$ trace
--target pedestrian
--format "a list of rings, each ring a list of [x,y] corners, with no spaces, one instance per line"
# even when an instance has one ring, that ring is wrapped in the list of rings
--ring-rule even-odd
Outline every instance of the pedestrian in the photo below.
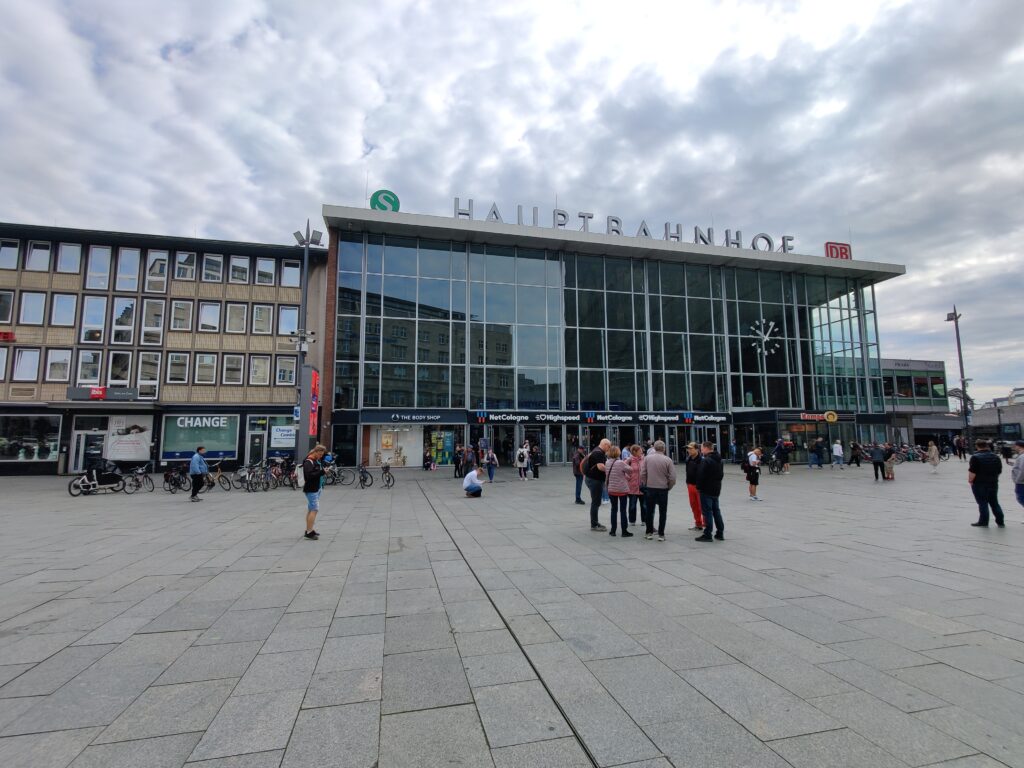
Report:
[[[684,460],[686,483],[689,503],[694,520],[694,525],[690,530],[703,530],[704,524],[699,491],[696,484],[699,467],[702,459],[698,445],[694,441],[687,444],[687,454]]]
[[[738,447],[734,437],[730,442],[729,448],[730,458],[730,462],[734,464],[737,463]]]
[[[962,436],[957,436],[954,441],[955,448],[960,461],[966,460],[966,439]]]
[[[598,515],[603,493],[605,489],[605,482],[606,476],[605,472],[607,456],[606,452],[611,448],[610,440],[602,439],[597,447],[588,454],[581,466],[584,476],[586,485],[590,493],[590,513],[591,531],[604,531],[608,529],[599,523]]]
[[[463,476],[472,469],[477,466],[478,462],[477,450],[475,445],[471,444],[463,447],[462,465],[461,469]]]
[[[319,538],[319,534],[315,530],[314,526],[319,508],[319,501],[325,478],[323,459],[327,452],[326,446],[317,444],[309,453],[302,462],[303,482],[303,490],[307,503],[305,538],[314,540]]]
[[[627,462],[621,458],[621,451],[619,447],[612,445],[607,454],[608,461],[606,465],[607,487],[611,503],[610,527],[609,534],[614,537],[620,524],[623,537],[633,537],[632,533],[628,531],[628,511],[629,477],[632,473],[632,469]]]
[[[539,479],[539,472],[541,464],[541,456],[539,444],[535,444],[531,450],[531,466],[532,474],[534,479]]]
[[[762,450],[758,447],[756,447],[747,454],[744,468],[748,485],[749,500],[757,502],[762,501],[757,495],[757,491],[761,469],[761,462]]]
[[[668,493],[674,487],[677,478],[675,466],[671,459],[665,455],[666,446],[663,440],[657,440],[654,444],[654,453],[646,458],[641,469],[641,484],[647,488],[647,514],[645,538],[649,540],[653,538],[654,531],[653,522],[655,506],[658,510],[658,541],[665,542]]]
[[[885,479],[885,451],[884,446],[874,442],[870,447],[868,454],[873,466],[874,476],[874,480],[877,481]]]
[[[934,441],[929,441],[926,456],[926,462],[932,466],[931,474],[937,474],[940,461],[939,454],[939,450]]]
[[[861,462],[863,454],[863,450],[860,444],[856,442],[851,442],[851,448],[850,465],[856,465],[859,469],[861,466]]]
[[[702,459],[698,469],[696,485],[701,499],[703,519],[705,525],[703,533],[694,540],[701,542],[710,542],[714,539],[724,540],[724,523],[720,508],[720,497],[724,470],[720,456],[711,442],[704,442],[701,446]]]
[[[976,527],[988,527],[990,506],[998,528],[1004,527],[1004,514],[997,497],[998,487],[998,478],[1002,471],[1002,460],[991,451],[991,444],[988,440],[980,439],[975,442],[976,450],[971,457],[969,463],[968,480],[979,509],[979,517],[977,522],[970,524]]]
[[[575,453],[572,458],[572,465],[575,482],[575,503],[581,505],[585,504],[581,496],[584,477],[581,467],[582,463],[586,456],[586,452],[582,445],[577,445]]]
[[[201,501],[198,495],[200,490],[205,482],[209,470],[208,465],[205,459],[205,446],[198,446],[190,462],[189,471],[191,482],[191,492],[190,501],[195,502]]]
[[[896,450],[895,446],[890,443],[886,443],[884,453],[884,464],[885,472],[884,479],[887,480],[894,481],[895,477],[894,473]]]
[[[430,471],[433,466],[433,458],[429,449],[424,450],[424,451],[422,462],[422,469],[425,471]]]
[[[527,472],[529,461],[529,446],[527,442],[522,447],[518,449],[515,459],[515,465],[518,469],[519,477],[524,481],[528,481]]]
[[[453,456],[454,468],[454,478],[459,478],[463,476],[462,466],[463,460],[463,450],[461,444],[456,444]]]
[[[1013,447],[1016,454],[1015,462],[1011,471],[1011,477],[1014,483],[1015,492],[1015,496],[1019,504],[1024,508],[1024,440],[1016,440]]]
[[[480,498],[482,495],[482,481],[480,474],[482,470],[474,466],[465,473],[463,480],[463,487],[466,498]]]
[[[832,448],[833,462],[830,468],[834,469],[835,466],[839,466],[841,470],[845,470],[844,461],[844,451],[841,442],[838,438],[834,443]]]
[[[642,522],[646,521],[645,491],[639,482],[644,460],[643,449],[635,444],[629,447],[629,455],[626,459],[632,470],[629,476],[629,510],[628,515],[630,525],[635,525],[637,517],[637,505],[640,509],[640,518]]]
[[[493,448],[489,448],[486,455],[485,461],[487,468],[488,482],[493,483],[496,469],[499,465],[497,456]]]
[[[822,438],[817,438],[810,448],[808,456],[808,469],[812,468],[816,465],[819,469],[823,469],[823,465],[825,450],[824,442]]]

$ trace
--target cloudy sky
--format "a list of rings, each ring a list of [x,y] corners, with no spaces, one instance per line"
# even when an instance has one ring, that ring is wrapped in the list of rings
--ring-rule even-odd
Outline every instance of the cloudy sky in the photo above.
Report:
[[[795,236],[796,251],[820,255],[827,240],[850,241],[857,259],[905,263],[909,274],[880,288],[883,355],[945,360],[951,377],[958,376],[952,325],[942,321],[955,302],[961,311],[967,370],[975,398],[988,399],[1024,382],[1024,4],[1017,0],[642,2],[354,2],[82,0],[0,0],[0,97],[4,118],[0,123],[0,220],[165,234],[283,242],[324,204],[365,205],[365,190],[387,187],[399,193],[404,211],[450,215],[454,196],[475,198],[479,217],[496,200],[508,218],[519,204],[552,208],[620,215],[634,232],[641,218],[659,229],[670,222]]]

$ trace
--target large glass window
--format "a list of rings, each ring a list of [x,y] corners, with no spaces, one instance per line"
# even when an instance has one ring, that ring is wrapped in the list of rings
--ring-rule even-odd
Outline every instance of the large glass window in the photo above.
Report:
[[[196,353],[196,365],[194,383],[198,385],[216,384],[217,355],[209,353]]]
[[[278,335],[293,335],[297,333],[298,327],[298,307],[290,306],[279,306]]]
[[[96,296],[85,296],[83,300],[83,308],[80,341],[86,343],[103,343],[105,330],[107,301],[106,297]]]
[[[296,261],[283,261],[281,264],[281,272],[280,283],[281,287],[299,287],[301,272],[300,262]]]
[[[161,362],[161,352],[140,352],[137,379],[140,399],[154,399],[158,396]]]
[[[18,267],[18,256],[19,246],[18,241],[6,240],[0,240],[0,269],[16,270]]]
[[[0,291],[0,324],[10,324],[12,319],[13,311],[14,295],[13,291]]]
[[[162,344],[163,336],[165,300],[145,299],[143,303],[141,344],[146,345],[157,345]]]
[[[168,251],[152,250],[148,252],[145,291],[163,293],[166,291],[167,278]]]
[[[58,446],[61,427],[61,416],[34,414],[18,414],[16,415],[0,415],[0,461],[56,461],[58,456]]]
[[[167,383],[172,384],[187,384],[188,380],[190,357],[189,353],[172,352],[168,354],[167,379]]]
[[[212,282],[216,283],[223,282],[223,273],[224,259],[222,255],[210,254],[204,254],[203,259],[202,282]]]
[[[98,385],[99,383],[102,357],[102,353],[98,351],[80,350],[79,353],[77,377],[76,382],[78,386]]]
[[[13,368],[11,377],[12,381],[34,382],[38,379],[40,355],[40,350],[36,348],[20,348],[15,350]]]
[[[250,281],[250,270],[251,266],[249,257],[239,256],[230,256],[229,283],[248,284]]]
[[[8,347],[0,347],[0,381],[5,381],[7,376]]]
[[[252,334],[272,334],[273,330],[273,309],[272,305],[253,305],[253,319]]]
[[[113,329],[111,341],[115,344],[131,344],[134,340],[136,298],[115,297],[113,303]]]
[[[198,330],[201,332],[211,332],[215,333],[220,331],[220,317],[221,307],[220,303],[208,302],[200,302],[199,309]]]
[[[115,287],[117,291],[133,292],[138,290],[139,284],[140,258],[140,250],[136,248],[120,248],[118,254],[116,281]]]
[[[28,292],[21,292],[21,304],[19,318],[19,323],[26,325],[42,325],[45,317],[45,302],[46,294],[42,293]]]
[[[177,252],[175,255],[175,279],[182,280],[194,281],[196,274],[196,267],[197,257],[195,253],[189,252]]]
[[[172,315],[171,330],[182,331],[190,331],[192,328],[192,322],[193,302],[184,300],[176,300],[172,302]]]
[[[70,372],[72,351],[69,349],[48,349],[47,356],[45,378],[47,382],[68,382],[70,378]]]
[[[131,372],[132,353],[125,351],[113,351],[109,354],[107,386],[116,388],[120,387],[124,388],[130,386]]]
[[[250,355],[249,385],[266,386],[270,384],[270,356]]]
[[[272,286],[275,284],[276,264],[276,260],[269,258],[258,258],[256,261],[256,284]]]
[[[244,355],[236,354],[224,354],[223,359],[222,384],[227,385],[243,385],[244,361]]]
[[[247,318],[247,304],[226,304],[225,333],[236,333],[241,334],[246,332]]]
[[[275,381],[278,386],[294,386],[296,382],[296,358],[289,356],[277,356],[276,363],[276,376]]]
[[[111,250],[109,246],[90,246],[86,279],[86,289],[107,290],[110,284]]]
[[[77,318],[77,296],[69,294],[52,294],[51,301],[50,325],[55,326],[75,326]]]
[[[48,272],[50,269],[50,244],[42,242],[30,242],[27,249],[25,260],[25,271],[39,271]]]

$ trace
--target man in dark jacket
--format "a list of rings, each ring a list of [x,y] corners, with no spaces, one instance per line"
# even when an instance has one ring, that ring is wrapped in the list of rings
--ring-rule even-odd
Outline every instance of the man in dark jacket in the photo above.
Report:
[[[611,447],[611,442],[604,438],[599,444],[586,458],[584,475],[586,484],[591,496],[590,514],[591,530],[596,531],[605,531],[608,529],[599,523],[599,512],[606,478],[605,469],[605,463],[607,459],[607,452]]]
[[[585,504],[581,496],[583,484],[583,473],[581,469],[581,464],[586,456],[586,452],[582,446],[578,446],[575,454],[572,459],[573,474],[575,479],[575,503],[581,505]]]
[[[318,444],[312,449],[303,462],[302,466],[303,474],[303,491],[307,500],[306,530],[305,539],[317,539],[320,535],[313,529],[319,506],[319,499],[323,485],[324,475],[322,460],[327,451],[326,447]]]
[[[1002,460],[992,452],[990,442],[986,440],[977,440],[976,451],[971,457],[969,463],[968,481],[979,508],[979,520],[971,525],[977,527],[988,527],[990,505],[998,527],[1005,527],[1003,511],[997,499],[998,479],[1002,471]]]
[[[714,539],[724,540],[724,523],[719,504],[724,471],[721,458],[712,442],[704,442],[701,447],[702,459],[697,471],[696,485],[701,498],[702,513],[705,526],[703,534],[694,540],[708,543]]]

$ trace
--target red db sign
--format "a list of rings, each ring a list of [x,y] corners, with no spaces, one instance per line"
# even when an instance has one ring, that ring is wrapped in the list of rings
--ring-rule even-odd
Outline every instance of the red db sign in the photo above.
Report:
[[[825,255],[830,258],[837,259],[843,259],[847,260],[852,259],[852,253],[850,244],[834,242],[827,242],[825,245]]]

